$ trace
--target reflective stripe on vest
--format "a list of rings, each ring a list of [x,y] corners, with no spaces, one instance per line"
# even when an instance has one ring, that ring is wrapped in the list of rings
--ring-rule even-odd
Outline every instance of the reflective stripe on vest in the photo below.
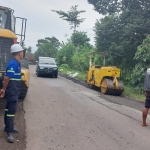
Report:
[[[7,72],[10,72],[15,73],[15,71],[11,70],[7,70]]]
[[[7,114],[7,117],[14,117],[16,115],[12,114]]]
[[[10,78],[12,79],[9,80],[17,81],[21,81],[21,79]]]
[[[21,75],[21,73],[14,73],[14,75]]]

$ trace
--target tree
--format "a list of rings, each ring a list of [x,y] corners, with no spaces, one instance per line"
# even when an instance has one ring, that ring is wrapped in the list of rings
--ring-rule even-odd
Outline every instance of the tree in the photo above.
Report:
[[[101,14],[105,15],[110,14],[121,12],[130,11],[132,9],[134,10],[135,8],[140,10],[142,9],[144,12],[144,10],[148,10],[150,6],[149,0],[88,0],[89,3],[94,5],[94,9]]]
[[[29,46],[26,51],[26,52],[31,53],[32,53],[32,48],[33,47]]]
[[[95,51],[95,49],[87,44],[82,45],[84,46],[80,46],[80,50],[79,52],[75,51],[74,56],[73,54],[71,61],[72,59],[72,68],[76,70],[83,71],[81,72],[86,72],[89,68],[89,62],[90,58],[89,55],[90,57],[89,53]]]
[[[74,46],[78,47],[76,46],[81,46],[82,45],[83,46],[85,44],[89,44],[90,39],[88,38],[86,33],[85,32],[81,32],[77,31],[76,32],[72,34],[71,39],[71,40],[74,45]]]
[[[95,38],[96,43],[97,51],[108,53],[110,56],[108,57],[109,61],[109,63],[108,65],[115,65],[117,66],[122,63],[122,61],[124,53],[122,46],[126,44],[124,43],[123,45],[122,41],[122,37],[123,31],[122,27],[118,24],[119,20],[119,17],[116,15],[109,15],[100,20],[97,20],[94,28],[95,34],[96,35]],[[109,58],[112,57],[111,59]],[[107,62],[105,63],[107,64]],[[110,61],[111,60],[113,61]]]
[[[64,64],[66,64],[71,65],[72,63],[71,59],[73,55],[75,50],[75,46],[71,43],[68,43],[65,45],[58,51],[57,56],[57,60],[59,65]]]
[[[50,37],[47,37],[44,39],[52,43],[53,46],[58,49],[60,48],[60,43],[58,39],[54,37],[48,38]]]
[[[133,73],[132,82],[134,86],[134,87],[139,88],[143,88],[144,79],[144,75],[147,68],[150,68],[150,35],[148,35],[146,39],[144,39],[143,43],[139,46],[138,47],[136,54],[135,52],[135,56],[134,58],[136,61],[137,62],[134,69],[133,68]]]
[[[79,25],[86,19],[84,18],[79,18],[79,14],[80,14],[82,13],[86,11],[84,10],[78,11],[77,9],[78,5],[74,5],[76,6],[72,6],[70,9],[70,11],[66,12],[59,10],[61,11],[53,10],[51,11],[55,12],[60,15],[60,19],[61,17],[62,19],[67,21],[71,25],[71,29],[73,29],[75,33],[77,27],[79,27]]]
[[[51,42],[43,39],[39,40],[38,41],[38,45],[39,43],[38,48],[34,55],[36,61],[37,60],[38,60],[39,55],[40,56],[47,57],[51,57],[55,58],[57,54],[58,50]]]
[[[110,59],[112,64],[119,66],[122,70],[122,74],[126,74],[125,80],[130,80],[132,75],[132,71],[134,67],[136,62],[133,58],[136,52],[138,46],[142,44],[143,39],[145,39],[147,34],[150,34],[150,20],[149,16],[150,12],[150,4],[148,0],[88,0],[88,2],[94,5],[95,10],[102,14],[106,15],[103,19],[99,20],[96,22],[94,31],[95,31],[96,46],[99,51],[112,52],[111,54],[112,59]],[[121,57],[113,55],[114,53],[121,55]],[[130,78],[128,77],[126,76],[130,76]]]
[[[37,42],[36,46],[39,48],[40,47],[46,43],[47,43],[47,40],[43,39],[39,39]]]
[[[38,48],[44,45],[48,42],[51,42],[53,46],[57,49],[59,49],[60,45],[60,43],[58,39],[54,37],[49,38],[51,37],[47,37],[44,39],[40,39],[36,42],[38,42],[36,45]]]

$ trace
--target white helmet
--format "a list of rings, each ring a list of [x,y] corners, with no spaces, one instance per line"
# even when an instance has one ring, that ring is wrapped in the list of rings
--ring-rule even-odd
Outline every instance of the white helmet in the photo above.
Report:
[[[24,50],[21,45],[17,44],[13,44],[11,47],[11,53],[20,52],[18,51],[23,51]]]

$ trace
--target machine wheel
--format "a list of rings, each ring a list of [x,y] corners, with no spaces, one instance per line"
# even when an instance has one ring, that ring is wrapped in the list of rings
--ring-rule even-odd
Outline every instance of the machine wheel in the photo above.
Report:
[[[102,81],[100,89],[101,91],[101,93],[106,94],[107,94],[107,80],[104,78]]]
[[[118,89],[115,88],[113,82],[113,80],[104,78],[101,83],[101,88],[100,86],[101,93],[105,94],[109,94],[119,96],[122,94],[123,90],[123,85],[122,81],[118,81]]]
[[[24,100],[24,98],[25,98],[28,91],[28,88],[21,88],[21,89],[19,97],[20,100]]]

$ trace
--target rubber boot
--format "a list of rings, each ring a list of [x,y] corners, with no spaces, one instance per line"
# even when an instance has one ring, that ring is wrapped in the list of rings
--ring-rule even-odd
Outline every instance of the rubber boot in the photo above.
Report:
[[[6,138],[7,142],[12,143],[14,142],[14,138],[12,134],[13,133],[7,133],[7,137]]]

